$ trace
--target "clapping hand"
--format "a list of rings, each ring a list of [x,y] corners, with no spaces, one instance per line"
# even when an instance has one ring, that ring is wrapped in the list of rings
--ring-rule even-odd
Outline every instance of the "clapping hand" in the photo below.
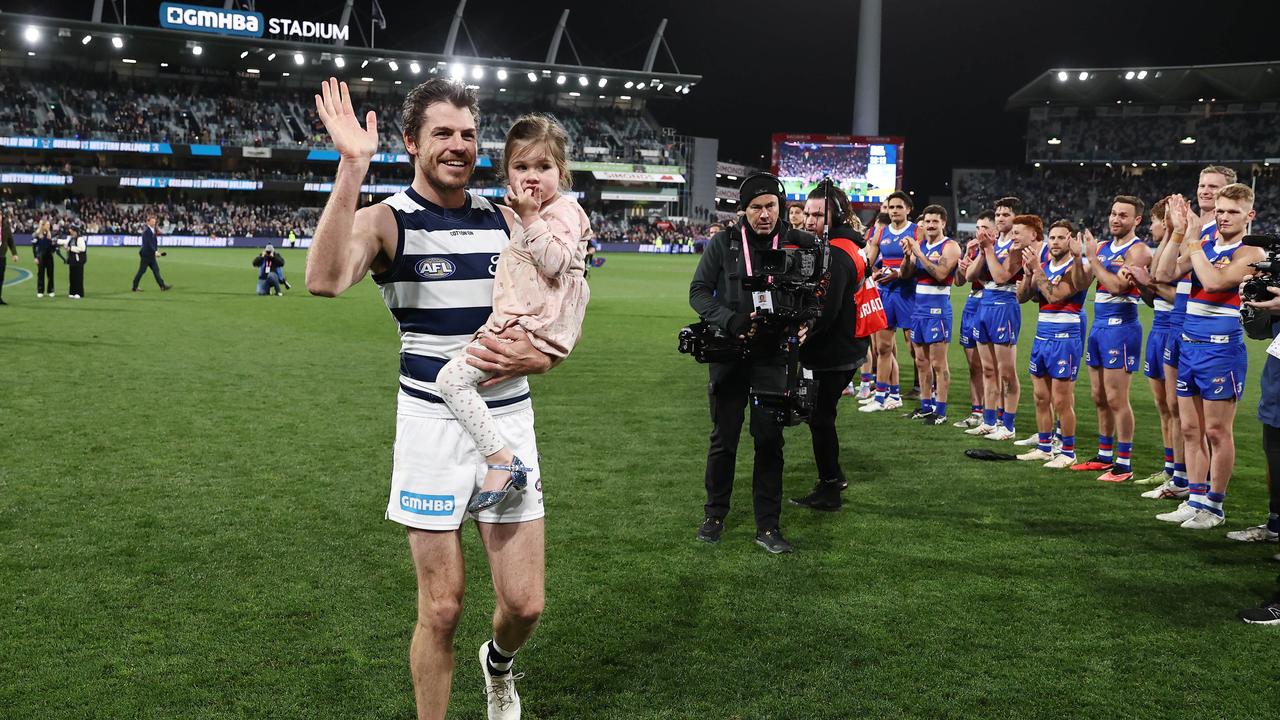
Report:
[[[1081,244],[1084,250],[1089,258],[1096,258],[1098,251],[1098,243],[1090,230],[1086,228],[1083,232],[1077,235],[1077,239]]]
[[[317,112],[342,159],[369,161],[376,152],[378,145],[376,113],[371,110],[366,114],[365,125],[362,129],[354,112],[347,84],[332,77],[322,84],[322,93],[315,96]]]
[[[1022,258],[1023,266],[1030,269],[1033,275],[1039,273],[1043,272],[1043,268],[1038,260],[1038,256],[1035,249],[1029,246],[1022,249]]]

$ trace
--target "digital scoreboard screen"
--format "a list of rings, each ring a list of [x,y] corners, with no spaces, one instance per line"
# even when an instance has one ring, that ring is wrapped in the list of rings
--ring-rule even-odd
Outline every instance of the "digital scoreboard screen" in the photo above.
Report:
[[[773,157],[772,170],[783,182],[789,201],[803,201],[807,195],[825,176],[829,176],[848,196],[855,207],[879,204],[888,194],[902,188],[904,138],[799,134],[774,134],[773,139]]]

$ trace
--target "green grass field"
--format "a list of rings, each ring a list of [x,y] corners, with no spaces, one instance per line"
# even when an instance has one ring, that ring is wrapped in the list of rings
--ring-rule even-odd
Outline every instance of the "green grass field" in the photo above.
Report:
[[[988,443],[884,414],[861,415],[849,399],[839,420],[850,487],[843,512],[828,515],[785,506],[781,525],[798,552],[771,557],[751,542],[749,437],[743,442],[735,504],[719,546],[697,543],[707,434],[706,369],[674,351],[676,329],[693,318],[686,299],[694,258],[615,255],[592,277],[593,295],[582,345],[561,368],[533,381],[548,512],[548,607],[539,630],[519,658],[526,719],[1114,718],[1259,718],[1273,715],[1280,682],[1273,663],[1277,629],[1242,625],[1233,613],[1274,589],[1276,548],[1234,544],[1222,534],[1265,519],[1265,480],[1255,408],[1264,344],[1251,342],[1250,385],[1238,421],[1239,462],[1224,529],[1195,534],[1152,519],[1173,505],[1140,499],[1134,485],[1103,486],[1090,475],[967,460],[961,451]],[[406,656],[415,609],[415,584],[402,528],[383,520],[393,441],[398,342],[393,321],[368,279],[341,298],[255,297],[251,250],[175,250],[162,263],[173,292],[128,293],[137,251],[94,249],[87,268],[88,299],[68,300],[62,265],[57,298],[36,300],[34,280],[5,288],[0,324],[5,386],[0,398],[0,718],[409,718],[414,713]],[[464,527],[470,573],[450,717],[485,716],[474,650],[487,636],[492,597],[477,537]],[[1162,462],[1158,424],[1146,384],[1135,380],[1136,470],[1145,476]],[[807,430],[788,429],[786,494],[803,495],[816,479]],[[1096,430],[1086,382],[1079,387],[1081,453],[1091,452]],[[953,345],[953,405],[962,409],[967,392],[961,352]],[[294,287],[302,287],[303,253],[286,251]],[[1032,430],[1031,392],[1023,392],[1021,434]]]

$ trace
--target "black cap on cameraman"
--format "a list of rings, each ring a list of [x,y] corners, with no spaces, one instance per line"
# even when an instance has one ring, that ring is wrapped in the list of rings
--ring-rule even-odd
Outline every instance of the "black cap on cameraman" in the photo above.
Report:
[[[775,195],[778,199],[780,209],[785,203],[785,189],[777,177],[768,173],[756,173],[744,179],[739,189],[739,209],[744,210],[751,201],[759,196],[767,194]]]

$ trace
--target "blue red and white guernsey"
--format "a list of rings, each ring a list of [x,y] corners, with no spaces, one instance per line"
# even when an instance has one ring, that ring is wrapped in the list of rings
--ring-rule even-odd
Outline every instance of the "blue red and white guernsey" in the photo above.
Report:
[[[500,209],[485,198],[467,191],[467,203],[459,209],[443,208],[428,201],[410,187],[381,201],[392,209],[400,235],[391,268],[373,276],[387,307],[398,323],[401,342],[399,411],[432,417],[453,417],[436,390],[436,375],[447,361],[460,354],[492,312],[492,293],[498,257],[509,242],[509,229]],[[529,393],[528,381],[522,378],[479,390],[489,407],[506,412],[528,407]]]
[[[981,304],[985,306],[1017,303],[1016,289],[1017,283],[1022,274],[1021,270],[1007,282],[1003,283],[996,282],[993,278],[990,267],[984,267],[981,274],[983,280],[984,290]],[[1007,265],[1013,246],[1012,238],[1001,237],[996,240],[994,247],[994,253],[997,261],[1002,265]]]
[[[1074,293],[1060,302],[1049,303],[1042,293],[1037,293],[1037,300],[1040,305],[1035,336],[1029,360],[1029,374],[1035,377],[1048,377],[1058,380],[1076,380],[1083,352],[1081,341],[1083,310],[1087,295],[1087,288]],[[1055,286],[1068,276],[1075,261],[1073,257],[1066,257],[1059,266],[1052,263],[1052,258],[1041,263],[1050,286]]]
[[[883,227],[879,247],[879,256],[877,262],[878,266],[890,269],[899,269],[902,264],[904,255],[902,242],[904,238],[916,236],[916,223],[908,222],[903,229],[895,230],[891,225]],[[899,279],[886,283],[882,283],[881,287],[893,292],[900,292],[907,296],[914,293],[915,283]]]
[[[1239,401],[1248,367],[1247,353],[1243,341],[1243,332],[1240,322],[1240,299],[1237,286],[1222,292],[1209,292],[1193,270],[1186,314],[1179,342],[1177,394],[1181,397],[1201,396],[1204,400]],[[1230,266],[1243,243],[1239,239],[1229,245],[1221,246],[1215,241],[1205,241],[1204,256],[1215,268],[1221,269]]]
[[[1141,298],[1140,292],[1135,286],[1120,294],[1113,294],[1105,290],[1100,279],[1096,287],[1094,321],[1095,327],[1106,325],[1115,325],[1138,322],[1138,304]],[[1124,265],[1126,253],[1139,241],[1136,236],[1118,246],[1114,240],[1105,241],[1098,249],[1098,259],[1103,267],[1112,273],[1117,273]]]
[[[1164,354],[1164,364],[1174,367],[1179,366],[1179,346],[1181,331],[1185,321],[1188,300],[1192,285],[1192,274],[1189,270],[1176,284],[1175,298],[1168,317],[1169,337]],[[1202,244],[1206,242],[1216,242],[1217,234],[1216,222],[1211,221],[1202,225],[1199,235]]]
[[[1240,322],[1241,301],[1238,286],[1222,292],[1208,292],[1193,270],[1185,318],[1183,323],[1182,336],[1184,340],[1220,344],[1242,342],[1243,332]],[[1228,266],[1243,243],[1239,240],[1229,246],[1219,246],[1216,242],[1208,241],[1204,244],[1204,255],[1213,266],[1220,269]]]
[[[916,302],[917,306],[944,308],[949,315],[951,309],[950,298],[950,292],[955,280],[955,269],[943,280],[937,280],[925,270],[921,261],[917,258],[915,272],[916,285],[915,290],[917,295]],[[924,256],[934,263],[940,262],[948,243],[954,242],[949,238],[943,237],[938,242],[930,244],[926,241],[920,248]]]

